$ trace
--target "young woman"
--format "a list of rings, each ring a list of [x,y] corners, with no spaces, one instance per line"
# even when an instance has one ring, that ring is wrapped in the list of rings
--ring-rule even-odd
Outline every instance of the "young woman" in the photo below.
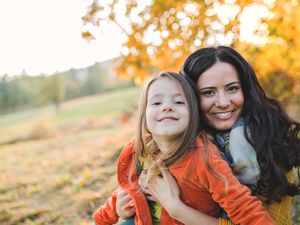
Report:
[[[299,136],[300,124],[290,119],[277,100],[268,98],[261,87],[251,66],[237,51],[228,47],[220,46],[216,48],[206,48],[200,49],[190,55],[186,60],[180,73],[192,79],[197,86],[200,94],[201,104],[201,125],[210,135],[214,142],[218,147],[223,158],[230,166],[240,182],[248,186],[267,206],[270,214],[278,225],[291,225],[291,206],[292,196],[299,193],[299,185],[293,184],[294,177],[292,170],[300,165],[300,143]],[[151,192],[159,202],[163,195],[177,188],[174,182],[164,183],[160,180],[164,187],[163,192],[154,185],[151,189],[155,189],[156,193]],[[132,215],[134,211],[125,210],[130,197],[123,192],[117,207],[121,215],[125,218]],[[218,224],[232,224],[228,220],[220,219]],[[295,174],[298,178],[300,174]]]
[[[220,212],[219,204],[227,213],[234,223],[251,225],[255,224],[274,224],[259,200],[251,196],[249,189],[239,183],[226,162],[222,158],[217,148],[208,139],[203,133],[199,134],[200,119],[199,114],[199,100],[196,96],[196,92],[186,78],[175,73],[165,72],[150,81],[144,88],[139,106],[138,117],[138,126],[135,141],[125,146],[118,160],[117,174],[120,187],[129,194],[135,211],[134,224],[159,224],[163,225],[182,224],[218,224],[216,217]],[[98,225],[105,224],[115,224],[118,220],[116,205],[119,188],[106,203],[95,212],[94,217],[95,221]],[[158,198],[155,192],[167,183],[171,184],[167,192]],[[146,202],[146,195],[150,200]],[[153,203],[153,198],[157,201]]]

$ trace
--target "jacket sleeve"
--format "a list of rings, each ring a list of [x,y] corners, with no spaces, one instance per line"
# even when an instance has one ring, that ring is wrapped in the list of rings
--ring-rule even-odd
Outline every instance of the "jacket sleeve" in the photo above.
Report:
[[[212,143],[208,143],[208,145],[204,146],[204,150],[200,151],[200,162],[208,162],[206,163],[198,163],[202,166],[197,167],[197,175],[200,181],[211,194],[213,199],[227,212],[228,216],[235,224],[248,225],[271,225],[275,224],[265,208],[263,207],[262,202],[255,197],[251,196],[250,190],[245,186],[239,183],[239,182],[232,172],[227,163],[222,159],[220,154],[216,147]]]
[[[286,196],[281,199],[281,202],[275,202],[271,204],[265,205],[270,215],[274,220],[276,223],[276,225],[291,225],[292,223],[291,217],[292,203],[292,197],[290,196]],[[295,176],[293,173],[293,171],[289,171],[286,175],[287,178],[290,183],[295,183]],[[229,220],[219,218],[219,225],[234,225],[234,223]],[[257,197],[263,201],[263,198],[260,196]]]
[[[282,201],[278,203],[274,203],[267,205],[266,206],[270,215],[274,220],[276,223],[276,225],[292,225],[291,217],[291,213],[292,197],[290,196],[285,196],[282,200]],[[232,221],[221,218],[219,218],[218,224],[221,225],[234,225],[234,223]]]
[[[115,190],[110,198],[106,201],[104,205],[97,209],[93,215],[95,223],[98,225],[108,225],[115,224],[117,223],[119,218],[116,211],[116,206],[117,194],[120,188],[119,188]]]

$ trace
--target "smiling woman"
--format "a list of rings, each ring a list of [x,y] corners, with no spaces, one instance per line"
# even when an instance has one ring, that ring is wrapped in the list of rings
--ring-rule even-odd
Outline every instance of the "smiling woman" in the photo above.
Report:
[[[244,97],[239,78],[237,70],[230,64],[222,62],[218,62],[204,72],[199,78],[197,84],[199,91],[201,99],[201,109],[203,116],[207,123],[216,129],[220,131],[231,129],[237,119],[241,116],[243,108],[244,102]]]
[[[252,192],[261,198],[278,225],[292,225],[291,206],[292,196],[300,194],[300,186],[294,183],[293,169],[300,166],[300,142],[299,138],[300,128],[299,122],[290,119],[278,101],[267,97],[258,80],[252,67],[238,52],[231,48],[223,46],[199,49],[190,55],[186,60],[182,68],[181,73],[191,78],[200,90],[202,126],[211,136],[218,147],[223,157],[228,163],[239,180],[250,188]],[[229,224],[222,220],[221,224]],[[296,179],[300,174],[295,174]]]

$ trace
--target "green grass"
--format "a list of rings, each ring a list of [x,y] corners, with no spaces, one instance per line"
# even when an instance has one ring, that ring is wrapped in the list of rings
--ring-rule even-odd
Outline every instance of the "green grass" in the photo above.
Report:
[[[0,129],[5,131],[0,137],[0,143],[17,142],[20,140],[35,139],[46,136],[50,133],[59,129],[66,129],[78,126],[100,126],[119,116],[124,113],[129,115],[134,112],[137,107],[138,97],[140,93],[140,89],[136,87],[122,89],[114,92],[87,97],[63,103],[62,103],[58,114],[53,105],[41,108],[32,109],[17,113],[13,113],[8,115],[0,116]]]
[[[140,91],[140,88],[129,88],[105,94],[88,97],[63,103],[59,114],[53,107],[46,107],[0,116],[1,131],[0,160],[0,225],[8,225],[77,224],[81,225],[92,224],[91,214],[108,196],[111,190],[116,187],[115,172],[115,163],[122,146],[133,137],[135,120],[134,116]],[[124,123],[121,119],[125,113],[128,117],[128,123]]]
[[[122,112],[131,112],[136,109],[137,105],[137,100],[141,89],[135,88],[128,88],[130,89],[119,90],[111,93],[107,95],[100,95],[93,97],[89,97],[87,102],[83,98],[80,105],[73,105],[72,108],[67,109],[62,112],[54,118],[54,122],[58,124],[63,124],[71,122],[80,119],[89,117],[92,118],[103,116],[110,114],[111,115],[116,115]]]
[[[0,144],[0,225],[11,225],[89,225],[93,224],[91,216],[95,209],[102,204],[116,186],[115,168],[117,159],[122,147],[133,137],[136,117],[135,112],[140,92],[140,88],[128,88],[109,93],[87,97],[63,103],[58,114],[52,106],[32,109],[7,115],[0,116],[0,127],[1,131]],[[295,202],[295,216],[299,221],[300,203],[299,197]],[[122,120],[123,115],[128,116],[128,122]]]

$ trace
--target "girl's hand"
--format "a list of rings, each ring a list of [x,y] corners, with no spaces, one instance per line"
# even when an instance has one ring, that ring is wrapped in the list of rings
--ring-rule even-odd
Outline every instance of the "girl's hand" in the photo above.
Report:
[[[179,189],[176,181],[165,166],[160,166],[162,177],[158,176],[153,176],[149,181],[145,187],[142,187],[142,190],[146,195],[149,200],[154,200],[160,204],[171,216],[177,209],[176,207],[182,203],[180,199],[180,191]],[[141,180],[145,179],[146,174],[144,173],[147,173],[143,171],[140,177],[139,181],[141,182]]]
[[[135,214],[135,210],[134,206],[133,201],[129,195],[122,189],[118,192],[116,203],[116,211],[118,215],[121,219],[126,219],[134,215]]]
[[[168,213],[171,217],[185,224],[194,225],[218,225],[218,219],[200,212],[186,205],[181,201],[180,196],[180,190],[176,181],[165,166],[164,167],[160,166],[162,177],[158,176],[153,176],[147,184],[142,186],[142,190],[146,195],[151,197],[147,199],[152,199],[159,203]],[[146,172],[142,172],[139,179],[139,184],[144,184],[143,180],[146,178]]]

